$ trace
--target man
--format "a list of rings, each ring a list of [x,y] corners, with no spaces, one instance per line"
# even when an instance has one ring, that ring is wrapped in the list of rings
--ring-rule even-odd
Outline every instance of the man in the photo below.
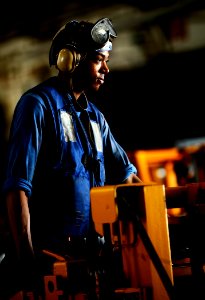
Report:
[[[37,265],[36,260],[42,252],[51,253],[63,256],[69,255],[77,257],[81,257],[84,250],[84,242],[94,247],[95,232],[90,209],[90,188],[110,184],[141,182],[136,174],[137,170],[130,162],[125,152],[112,135],[110,128],[103,115],[93,103],[89,102],[85,93],[90,90],[98,91],[109,71],[108,62],[113,40],[117,35],[109,19],[103,18],[94,23],[73,21],[68,22],[57,33],[52,42],[49,55],[49,63],[58,69],[58,75],[50,78],[24,93],[17,104],[14,114],[10,134],[8,156],[7,173],[4,188],[8,210],[8,215],[19,264],[22,274],[22,288],[26,288],[29,281],[33,275],[32,271]]]

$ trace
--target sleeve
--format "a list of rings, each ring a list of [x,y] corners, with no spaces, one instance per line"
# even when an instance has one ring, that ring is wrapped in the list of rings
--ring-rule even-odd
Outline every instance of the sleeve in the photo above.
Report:
[[[45,124],[44,118],[45,112],[43,102],[40,97],[29,93],[24,95],[23,95],[17,104],[15,109],[11,126],[8,147],[6,171],[6,179],[3,186],[3,192],[13,189],[23,189],[30,197],[32,186],[32,181],[34,173],[38,155],[42,140],[43,129]]]
[[[115,139],[112,133],[108,124],[103,115],[102,114],[103,126],[103,136],[104,158],[105,163],[106,179],[106,183],[109,184],[119,184],[123,182],[131,173],[133,173],[137,174],[137,170],[135,166],[131,163],[125,151],[118,143]]]

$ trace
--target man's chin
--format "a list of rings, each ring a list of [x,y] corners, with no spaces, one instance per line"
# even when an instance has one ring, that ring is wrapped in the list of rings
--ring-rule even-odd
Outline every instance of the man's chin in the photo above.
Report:
[[[100,89],[101,85],[102,84],[96,84],[92,85],[92,90],[94,91],[98,91]]]

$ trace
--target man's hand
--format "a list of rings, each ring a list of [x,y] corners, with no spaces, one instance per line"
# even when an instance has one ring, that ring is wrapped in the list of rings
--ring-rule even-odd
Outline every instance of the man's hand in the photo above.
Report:
[[[129,176],[123,183],[129,184],[136,183],[143,183],[142,180],[135,174],[133,173],[129,175]]]

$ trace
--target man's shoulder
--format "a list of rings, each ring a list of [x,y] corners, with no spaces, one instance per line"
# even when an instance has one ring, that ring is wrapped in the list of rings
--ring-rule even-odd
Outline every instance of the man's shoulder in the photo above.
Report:
[[[26,91],[25,94],[31,93],[34,94],[38,94],[43,92],[52,93],[52,91],[56,91],[57,87],[57,82],[56,77],[51,77],[47,79]]]
[[[23,98],[27,97],[28,96],[38,100],[41,103],[45,105],[50,107],[57,108],[57,109],[63,107],[64,105],[62,94],[59,89],[58,84],[56,77],[51,77],[46,80],[40,83],[28,90],[23,94]]]

